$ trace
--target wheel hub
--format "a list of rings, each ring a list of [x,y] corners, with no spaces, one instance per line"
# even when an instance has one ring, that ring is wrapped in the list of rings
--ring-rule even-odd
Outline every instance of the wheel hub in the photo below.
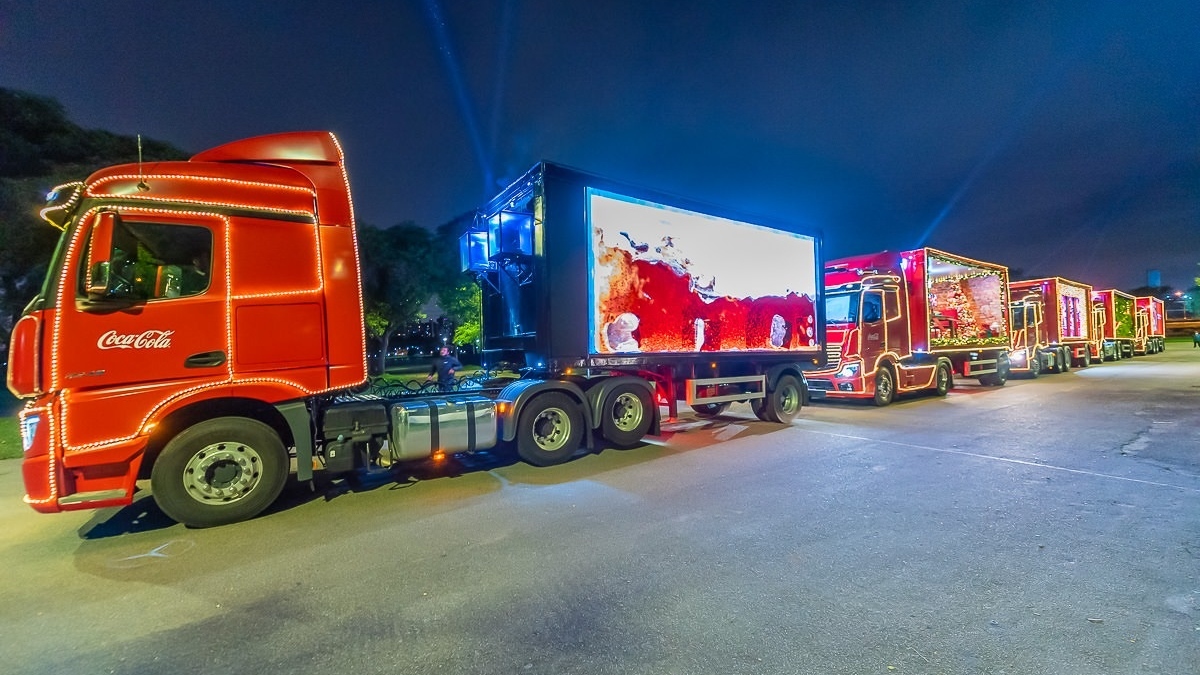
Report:
[[[243,444],[222,442],[208,445],[193,456],[184,468],[183,479],[185,489],[192,498],[204,503],[218,502],[227,503],[235,501],[250,493],[261,480],[262,458],[253,448]]]
[[[617,397],[614,403],[612,413],[612,420],[617,429],[621,431],[631,431],[638,428],[643,418],[643,412],[640,399],[636,395],[629,393],[624,393]]]
[[[540,413],[533,424],[534,440],[541,449],[549,452],[560,449],[566,442],[570,434],[570,424],[565,412],[557,408],[549,408]]]

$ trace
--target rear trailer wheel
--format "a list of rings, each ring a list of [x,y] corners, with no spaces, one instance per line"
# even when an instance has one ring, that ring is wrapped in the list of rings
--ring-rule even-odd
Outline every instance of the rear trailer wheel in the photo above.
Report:
[[[1072,366],[1072,355],[1070,347],[1060,347],[1062,359],[1060,372],[1068,372]]]
[[[953,378],[951,369],[949,365],[945,363],[939,363],[935,373],[935,394],[940,397],[945,397],[953,386]]]
[[[784,375],[779,378],[774,389],[768,391],[765,400],[763,413],[768,421],[786,424],[790,424],[799,413],[803,403],[803,390],[799,380],[794,375]]]
[[[637,445],[648,431],[652,422],[653,411],[649,391],[632,383],[624,383],[615,387],[608,395],[603,406],[601,424],[601,431],[604,438],[618,448],[628,448]]]
[[[152,468],[151,486],[154,499],[164,513],[176,521],[192,527],[209,527],[237,522],[254,517],[275,501],[284,486],[288,472],[288,456],[282,441],[271,427],[256,420],[237,417],[223,417],[204,421],[185,430],[168,442]]]
[[[718,403],[695,403],[690,406],[697,416],[703,418],[712,418],[722,414],[728,410],[731,404],[730,402],[722,402]]]
[[[1077,363],[1078,367],[1087,367],[1091,365],[1091,360],[1090,347],[1084,347],[1082,350],[1082,354],[1076,363]]]
[[[516,435],[517,453],[525,462],[537,466],[550,466],[568,461],[579,448],[583,433],[583,419],[578,404],[569,396],[555,391],[539,395],[528,403],[520,415]]]
[[[891,404],[894,400],[896,391],[895,386],[895,378],[889,366],[882,366],[875,372],[875,389],[873,401],[874,405],[881,407]]]
[[[750,404],[752,411],[757,418],[763,421],[773,422],[776,421],[768,417],[768,410],[767,399],[765,396],[761,398],[751,399]]]

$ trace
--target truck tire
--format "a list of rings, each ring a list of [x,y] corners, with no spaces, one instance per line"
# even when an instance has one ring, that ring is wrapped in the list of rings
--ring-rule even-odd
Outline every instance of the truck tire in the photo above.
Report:
[[[728,410],[730,406],[730,402],[722,402],[718,403],[697,403],[690,406],[697,416],[706,419],[715,417],[722,414]]]
[[[584,429],[582,415],[578,405],[571,397],[559,392],[550,392],[542,394],[531,400],[520,414],[516,434],[516,450],[523,461],[535,466],[550,466],[568,461],[579,448]]]
[[[1077,367],[1087,368],[1091,365],[1091,360],[1090,347],[1085,347],[1082,351],[1082,355],[1076,362]]]
[[[988,386],[1003,386],[1007,381],[1009,373],[1007,366],[1003,364],[997,364],[997,372],[981,375],[978,379],[981,385]]]
[[[633,383],[624,383],[615,387],[608,395],[603,405],[601,423],[601,431],[604,438],[617,448],[625,449],[639,444],[649,429],[652,422],[653,411],[649,392]]]
[[[151,484],[153,499],[167,516],[187,526],[201,528],[228,524],[252,518],[272,504],[283,489],[288,473],[287,451],[277,433],[268,425],[253,419],[238,417],[223,417],[203,421],[186,429],[168,442],[152,467]]]
[[[884,365],[877,369],[875,376],[875,390],[873,400],[874,405],[881,407],[887,406],[894,401],[896,393],[896,380],[890,366]]]
[[[1069,347],[1060,347],[1060,353],[1062,358],[1060,372],[1069,372],[1072,366],[1072,354]]]
[[[768,417],[767,408],[768,408],[766,395],[762,398],[752,399],[750,402],[751,410],[759,420],[770,422],[776,421]]]
[[[1053,363],[1050,369],[1051,372],[1056,373],[1060,373],[1064,372],[1063,360],[1063,355],[1061,349],[1055,349],[1053,355]]]
[[[935,394],[939,397],[945,397],[953,386],[953,377],[952,370],[949,364],[943,362],[938,364],[935,374]]]
[[[769,421],[785,424],[790,424],[799,413],[803,403],[803,390],[799,380],[794,375],[783,375],[778,380],[775,387],[768,391],[764,403],[763,416]]]

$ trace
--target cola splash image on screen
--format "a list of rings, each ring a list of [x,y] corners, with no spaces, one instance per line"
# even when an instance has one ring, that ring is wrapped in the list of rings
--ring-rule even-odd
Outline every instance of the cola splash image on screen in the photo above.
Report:
[[[592,230],[591,265],[591,350],[594,354],[817,350],[816,315],[816,240],[810,237],[646,202],[599,190],[588,189],[589,222]]]

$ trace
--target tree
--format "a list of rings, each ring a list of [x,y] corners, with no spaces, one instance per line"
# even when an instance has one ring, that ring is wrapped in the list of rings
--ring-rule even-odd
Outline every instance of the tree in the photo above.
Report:
[[[420,308],[433,296],[434,290],[430,265],[435,258],[434,238],[428,230],[408,221],[386,229],[360,224],[358,234],[368,335],[380,341],[378,368],[381,373],[393,337],[399,330],[420,317]]]
[[[82,179],[99,167],[138,161],[138,140],[134,137],[118,135],[105,131],[83,129],[68,119],[62,106],[54,99],[0,87],[0,331],[5,352],[12,327],[24,307],[36,293],[59,233],[41,221],[37,214],[49,189],[59,184]],[[147,161],[186,159],[185,153],[165,143],[149,140],[143,142],[143,158]]]

